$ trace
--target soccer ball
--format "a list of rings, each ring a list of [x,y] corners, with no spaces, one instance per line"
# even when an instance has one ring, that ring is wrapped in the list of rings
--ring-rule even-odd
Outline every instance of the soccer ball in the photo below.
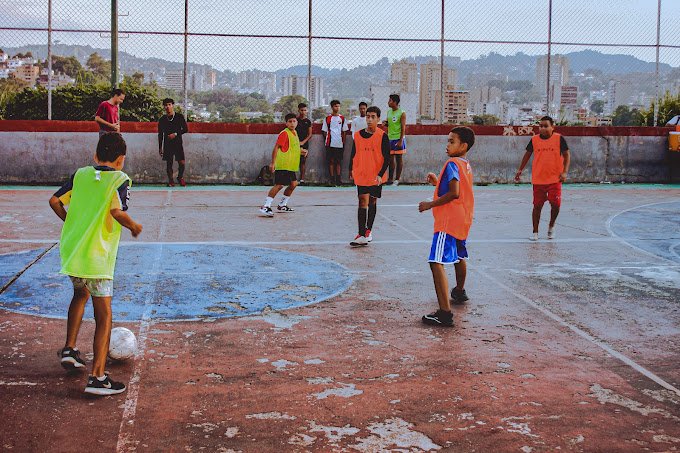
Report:
[[[122,327],[116,327],[111,330],[110,342],[108,356],[114,360],[126,360],[131,358],[136,354],[137,348],[137,341],[133,332],[126,328]]]

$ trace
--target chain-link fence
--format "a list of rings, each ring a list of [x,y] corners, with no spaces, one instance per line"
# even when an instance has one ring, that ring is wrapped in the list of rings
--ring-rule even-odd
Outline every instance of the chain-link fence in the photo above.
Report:
[[[93,93],[88,86],[138,86],[151,102],[167,96],[175,98],[195,121],[275,122],[305,99],[314,120],[323,117],[332,98],[341,100],[343,112],[352,116],[361,100],[386,109],[389,94],[398,93],[409,123],[527,124],[548,113],[562,124],[603,125],[663,124],[680,109],[680,2],[668,0],[597,2],[589,0],[534,0],[518,4],[498,0],[401,2],[378,0],[372,2],[316,0],[239,0],[224,3],[204,0],[168,0],[89,2],[82,0],[16,0],[0,5],[0,118],[89,119],[94,112],[78,112],[78,97]]]

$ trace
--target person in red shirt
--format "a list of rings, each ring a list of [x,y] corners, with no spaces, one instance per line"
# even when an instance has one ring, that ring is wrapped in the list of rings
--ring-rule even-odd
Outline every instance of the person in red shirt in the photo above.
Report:
[[[108,132],[115,132],[120,133],[119,107],[123,102],[125,98],[125,92],[121,89],[114,89],[110,99],[102,102],[99,106],[95,115],[95,120],[99,125],[99,137]]]
[[[463,303],[469,299],[464,289],[466,277],[466,260],[468,256],[466,244],[474,213],[473,176],[467,154],[475,141],[475,134],[470,128],[459,126],[450,130],[446,151],[449,159],[444,165],[438,178],[434,173],[427,174],[427,181],[436,187],[433,198],[419,203],[419,212],[432,209],[434,218],[434,234],[429,258],[439,309],[433,313],[423,316],[422,320],[424,324],[446,327],[453,327],[453,316],[448,295],[448,280],[444,264],[455,264],[456,285],[451,292],[451,297],[454,303]]]
[[[551,215],[548,230],[547,239],[553,239],[555,235],[554,231],[555,223],[559,213],[561,204],[561,192],[562,184],[566,179],[570,164],[570,152],[564,137],[554,131],[554,122],[552,118],[544,115],[539,124],[539,135],[534,135],[527,148],[515,177],[515,181],[519,182],[523,170],[533,154],[532,173],[533,195],[533,209],[532,214],[533,232],[529,240],[538,241],[538,232],[541,213],[544,204],[547,200],[551,206]]]

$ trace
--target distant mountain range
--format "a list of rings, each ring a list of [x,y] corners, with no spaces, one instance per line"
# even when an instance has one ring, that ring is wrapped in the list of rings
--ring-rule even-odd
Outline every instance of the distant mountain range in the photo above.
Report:
[[[533,81],[535,77],[536,63],[538,57],[519,52],[514,55],[502,55],[494,52],[474,59],[463,60],[457,57],[445,57],[445,63],[457,69],[458,73],[458,83],[467,89],[491,79]],[[312,67],[312,74],[324,78],[327,94],[343,98],[369,97],[368,88],[371,84],[386,83],[390,72],[390,61],[383,57],[374,64],[347,69]],[[655,73],[655,63],[644,61],[632,56],[621,54],[613,55],[591,50],[583,50],[564,54],[569,59],[570,69],[573,73],[581,73],[587,70],[598,70],[605,77],[628,75],[643,73]],[[145,72],[158,71],[160,67],[176,70],[183,68],[182,62],[164,60],[159,58],[140,58],[125,52],[120,52],[119,57],[121,72],[128,74],[138,71]],[[54,55],[75,56],[83,63],[91,53],[96,52],[106,58],[110,58],[110,50],[88,46],[55,44],[53,50]],[[24,46],[4,49],[8,54],[31,51],[36,58],[45,59],[47,54],[47,45],[28,45]],[[294,74],[302,76],[307,76],[307,66],[294,66],[275,71],[278,77]],[[218,72],[218,84],[229,84],[234,80],[235,72],[228,70]],[[438,56],[416,56],[405,59],[419,65],[437,60]],[[662,75],[669,72],[674,68],[662,62],[659,66]],[[189,65],[190,71],[209,66],[192,62]]]

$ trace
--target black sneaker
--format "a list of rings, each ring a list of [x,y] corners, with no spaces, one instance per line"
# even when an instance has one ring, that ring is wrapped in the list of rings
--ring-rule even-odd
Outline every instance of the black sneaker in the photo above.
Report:
[[[94,376],[89,376],[87,385],[83,393],[94,395],[103,396],[118,394],[123,392],[126,390],[126,386],[122,383],[111,380],[107,374],[102,382]]]
[[[467,295],[465,290],[458,290],[458,289],[454,287],[451,291],[451,301],[457,304],[462,304],[470,299]]]
[[[430,325],[450,327],[454,326],[453,319],[453,314],[440,309],[433,313],[423,316],[422,319],[423,323]]]
[[[80,350],[73,348],[66,347],[59,351],[58,350],[58,355],[61,359],[61,366],[65,369],[69,371],[73,371],[81,369],[86,367],[85,361],[80,357]]]
[[[287,206],[278,205],[277,207],[277,211],[280,212],[292,212],[296,211],[294,209]]]

